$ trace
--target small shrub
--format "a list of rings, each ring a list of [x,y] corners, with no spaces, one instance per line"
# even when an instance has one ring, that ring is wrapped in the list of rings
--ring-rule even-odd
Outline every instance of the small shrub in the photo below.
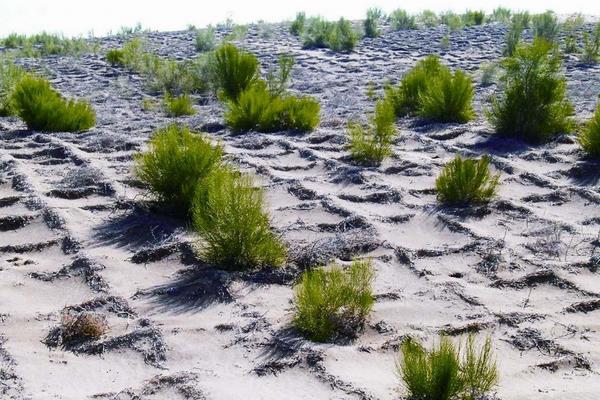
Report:
[[[404,341],[401,347],[402,356],[397,365],[397,371],[405,386],[411,399],[430,400],[451,400],[455,399],[470,400],[482,399],[498,382],[498,372],[496,363],[493,357],[491,338],[487,337],[484,344],[477,350],[474,335],[469,335],[466,343],[464,357],[460,357],[460,347],[457,349],[450,339],[442,336],[437,346],[428,351],[418,342],[410,338]]]
[[[461,29],[465,26],[463,19],[461,16],[451,11],[448,11],[440,14],[440,22],[447,26],[450,31],[457,31]]]
[[[61,35],[53,34],[44,32],[30,36],[11,34],[4,40],[4,45],[8,48],[19,49],[19,55],[25,57],[43,57],[51,55],[78,55],[92,50],[92,46],[85,40],[81,38],[67,38]]]
[[[600,158],[600,104],[596,109],[594,114],[590,121],[588,122],[578,137],[578,141],[585,153],[590,157],[596,158]]]
[[[202,257],[207,261],[217,266],[229,269],[244,269],[269,266],[274,267],[282,264],[286,257],[286,248],[271,230],[269,218],[264,209],[264,192],[256,187],[251,176],[238,173],[227,168],[213,170],[198,189],[194,202],[193,215],[193,225],[201,238],[199,249]]]
[[[512,23],[515,23],[520,25],[524,29],[528,28],[530,25],[531,21],[531,17],[528,11],[521,11],[523,12],[518,12],[513,14],[512,19]]]
[[[504,51],[504,55],[508,56],[512,56],[519,45],[524,28],[523,22],[518,18],[513,18],[513,19],[506,34],[506,45]]]
[[[366,37],[373,38],[379,36],[378,20],[381,18],[383,14],[381,9],[375,8],[371,8],[367,10],[366,18],[363,23],[364,32]]]
[[[123,50],[119,49],[110,49],[106,54],[106,58],[107,62],[113,66],[115,66],[124,65],[125,59],[125,54]]]
[[[81,100],[66,100],[56,91],[52,88],[47,80],[31,76],[26,76],[19,81],[12,94],[11,102],[17,115],[27,123],[27,129],[51,132],[77,132],[89,129],[95,124],[95,114],[90,104]]]
[[[240,50],[232,44],[227,43],[222,45],[214,51],[209,62],[212,79],[215,86],[224,98],[235,102],[243,91],[247,89],[255,83],[259,77],[259,64],[257,58],[252,54]]]
[[[351,23],[347,20],[341,17],[335,25],[333,30],[330,36],[328,46],[331,50],[336,51],[349,52],[353,50],[358,40],[358,36]]]
[[[484,203],[489,201],[496,193],[499,182],[499,174],[492,175],[489,170],[489,157],[483,157],[479,160],[473,159],[462,159],[458,154],[454,160],[445,165],[442,171],[436,180],[436,188],[438,200],[445,204],[453,206],[461,206],[476,203]]]
[[[317,342],[323,342],[348,337],[354,337],[357,331],[361,329],[372,308],[374,301],[372,290],[372,283],[374,275],[372,264],[370,260],[354,260],[349,268],[345,269],[335,265],[328,269],[320,268],[304,272],[298,284],[295,288],[295,314],[293,322],[296,328],[310,339]]]
[[[567,54],[573,54],[578,52],[579,51],[576,38],[573,34],[569,34],[569,35],[565,37],[564,44],[564,53]]]
[[[161,202],[169,206],[175,211],[181,214],[187,214],[191,208],[197,187],[213,169],[221,165],[223,152],[221,146],[212,144],[208,138],[192,132],[188,128],[175,125],[171,125],[165,128],[157,130],[150,142],[148,151],[135,157],[135,173],[148,187],[150,192]]]
[[[306,14],[303,12],[298,12],[295,18],[290,27],[290,32],[295,36],[301,36],[304,32],[306,20]]]
[[[334,23],[327,21],[320,17],[314,17],[309,20],[308,25],[305,30],[303,40],[303,48],[324,48],[329,47],[330,38],[335,27]]]
[[[481,11],[477,11],[467,10],[462,16],[462,18],[464,25],[468,26],[481,25],[484,23],[485,19],[485,12],[480,10]]]
[[[187,115],[192,115],[196,113],[192,106],[193,104],[192,100],[189,96],[185,94],[180,96],[173,97],[167,93],[164,98],[163,106],[168,116],[177,117]]]
[[[493,10],[493,11],[489,18],[490,21],[492,22],[509,23],[511,18],[512,13],[510,9],[503,7],[498,7]]]
[[[430,80],[426,86],[426,90],[420,95],[420,106],[419,115],[424,118],[436,120],[442,122],[454,122],[463,123],[471,120],[474,116],[474,112],[472,106],[474,92],[471,80],[464,72],[457,70],[452,74],[448,69],[443,68],[438,75]]]
[[[553,43],[556,41],[560,28],[556,15],[552,11],[548,11],[541,14],[534,15],[532,19],[534,38],[542,38],[549,42]]]
[[[211,26],[206,27],[208,28],[198,30],[196,37],[196,50],[200,52],[205,52],[210,51],[214,49],[216,40],[215,37],[215,29]]]
[[[434,11],[430,10],[425,10],[420,13],[418,17],[418,22],[425,26],[426,27],[434,27],[438,25],[439,23],[439,19],[437,15]]]
[[[513,57],[506,58],[502,63],[505,72],[501,79],[504,85],[504,91],[501,97],[493,99],[491,109],[488,113],[488,117],[498,134],[516,137],[531,142],[542,142],[561,132],[565,132],[572,128],[573,124],[570,116],[573,112],[573,107],[566,97],[566,83],[564,77],[560,75],[561,65],[561,58],[554,46],[542,39],[536,39],[533,44],[518,47]]]
[[[389,101],[379,100],[376,105],[374,114],[370,119],[370,125],[366,127],[356,123],[351,123],[348,127],[350,144],[349,145],[350,153],[353,159],[360,163],[368,165],[378,165],[387,157],[391,154],[391,148],[393,140],[397,134],[395,123],[395,115],[393,106]]]
[[[60,330],[62,343],[65,344],[83,341],[96,340],[103,336],[108,330],[108,324],[105,317],[103,315],[86,312],[79,313],[62,313]]]
[[[440,42],[440,48],[445,51],[449,50],[451,46],[450,36],[447,34],[443,36]]]
[[[412,30],[417,28],[416,23],[416,18],[413,16],[408,14],[404,9],[398,9],[394,11],[389,15],[389,20],[391,24],[392,29],[396,31],[401,30]]]
[[[482,86],[489,86],[495,83],[497,74],[498,67],[496,63],[489,62],[487,63],[483,63],[480,68],[481,72],[481,77],[480,81]]]
[[[293,67],[294,61],[294,57],[287,55],[281,55],[278,62],[279,66],[278,73],[276,73],[272,70],[268,71],[266,82],[269,93],[273,96],[281,95],[286,91],[291,77],[291,72]]]
[[[12,60],[2,57],[0,60],[0,116],[6,116],[15,115],[16,113],[13,100],[13,93],[15,89],[26,74],[25,70],[15,64]]]
[[[597,23],[591,34],[588,32],[583,32],[583,52],[580,59],[582,63],[590,65],[599,63],[600,58],[600,23]]]

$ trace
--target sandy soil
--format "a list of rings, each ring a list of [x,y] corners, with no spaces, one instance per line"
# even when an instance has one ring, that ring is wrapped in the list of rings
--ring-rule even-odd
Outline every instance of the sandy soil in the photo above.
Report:
[[[16,118],[0,118],[0,398],[15,399],[396,399],[403,393],[393,369],[400,342],[410,334],[430,343],[440,331],[455,336],[476,331],[492,334],[502,376],[496,398],[509,400],[526,399],[592,400],[600,397],[600,188],[600,165],[585,160],[572,137],[564,137],[543,146],[531,147],[519,142],[493,138],[481,111],[496,86],[477,86],[476,108],[481,117],[467,125],[429,124],[413,119],[400,120],[394,156],[377,169],[353,166],[344,149],[346,120],[361,117],[372,105],[365,92],[369,82],[395,81],[422,56],[436,51],[450,66],[463,68],[477,76],[480,63],[500,58],[505,28],[496,24],[451,33],[451,49],[440,50],[443,28],[406,32],[385,31],[381,38],[363,40],[352,54],[337,54],[324,50],[302,50],[300,42],[278,26],[268,35],[253,26],[241,45],[258,55],[265,70],[285,51],[296,57],[292,90],[318,97],[324,113],[320,127],[308,135],[252,133],[233,137],[222,124],[222,107],[212,97],[198,98],[197,115],[178,119],[221,140],[233,162],[256,173],[267,190],[274,225],[290,245],[290,262],[283,270],[233,274],[200,266],[192,251],[193,236],[182,221],[170,219],[151,207],[132,173],[132,154],[143,149],[152,130],[171,121],[160,112],[143,111],[144,88],[140,77],[106,65],[103,54],[18,61],[30,68],[44,69],[61,93],[89,99],[98,113],[98,127],[81,134],[45,134],[28,131]],[[374,257],[376,304],[364,333],[352,344],[320,345],[303,340],[290,329],[294,280],[303,268],[332,260],[347,262],[357,255]],[[438,207],[432,187],[441,166],[457,152],[472,155],[490,153],[501,176],[501,194],[488,206],[461,211]],[[65,307],[104,313],[112,329],[99,343],[55,349],[49,339]],[[583,67],[570,55],[565,61],[570,93],[580,120],[589,117],[600,92],[600,68]],[[160,54],[182,59],[195,56],[193,32],[149,33],[150,41]],[[102,38],[102,48],[118,46],[126,38]]]

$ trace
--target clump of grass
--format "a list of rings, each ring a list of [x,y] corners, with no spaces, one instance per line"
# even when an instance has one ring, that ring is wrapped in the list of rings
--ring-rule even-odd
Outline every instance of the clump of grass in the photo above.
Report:
[[[270,94],[275,96],[284,94],[287,89],[291,76],[292,69],[294,64],[294,57],[287,55],[281,55],[278,61],[279,67],[276,73],[272,68],[268,71],[266,80],[267,88]]]
[[[587,123],[578,137],[578,141],[583,150],[589,157],[596,158],[600,158],[600,105],[598,105],[590,121],[587,122]]]
[[[426,27],[434,27],[438,25],[439,25],[440,21],[437,14],[434,11],[430,10],[423,10],[418,16],[417,18],[419,23],[425,26]]]
[[[379,32],[378,23],[379,19],[382,18],[383,14],[382,10],[377,8],[369,8],[367,11],[366,18],[363,22],[364,33],[366,37],[373,38],[379,36]]]
[[[53,55],[79,55],[83,53],[91,51],[93,47],[84,38],[67,38],[61,35],[43,32],[31,36],[11,34],[2,41],[5,47],[12,49],[18,49],[19,56],[28,57],[43,57]]]
[[[257,58],[253,54],[242,51],[232,44],[227,43],[222,45],[213,52],[209,62],[212,79],[221,96],[225,99],[236,102],[241,93],[256,83],[259,78],[259,64]]]
[[[498,7],[493,10],[491,15],[489,17],[489,22],[509,23],[511,19],[511,15],[512,13],[510,9],[503,7]]]
[[[453,31],[457,31],[461,29],[465,26],[464,22],[461,16],[451,11],[447,11],[440,14],[440,22],[447,26],[448,30]]]
[[[525,28],[524,22],[521,17],[519,17],[517,13],[513,17],[512,21],[506,34],[506,43],[504,51],[504,55],[508,56],[512,56],[520,43],[522,34]]]
[[[419,115],[424,118],[435,120],[442,122],[453,122],[464,123],[470,120],[474,117],[474,112],[472,107],[472,103],[474,92],[471,79],[463,72],[457,69],[453,74],[448,70],[443,68],[438,75],[429,81],[425,89],[420,97],[420,106]]]
[[[189,96],[185,94],[180,96],[172,96],[166,93],[163,102],[163,107],[168,115],[172,117],[176,117],[190,115],[194,115],[195,111],[193,108],[193,104],[192,100]]]
[[[468,10],[462,15],[462,19],[465,26],[467,26],[482,25],[485,21],[485,12],[481,10],[478,11]]]
[[[317,342],[331,341],[340,338],[354,337],[362,327],[372,308],[374,301],[372,290],[372,283],[374,275],[372,264],[370,260],[354,260],[346,270],[335,264],[328,269],[320,268],[304,272],[298,284],[295,288],[295,314],[293,322],[295,327],[310,339]]]
[[[31,76],[25,76],[18,82],[11,96],[11,103],[16,113],[27,125],[28,129],[51,132],[77,132],[86,130],[95,125],[95,113],[90,104],[82,100],[66,100],[56,91],[52,88],[47,80]]]
[[[430,400],[451,400],[455,399],[470,400],[480,399],[498,384],[498,372],[496,363],[493,357],[492,345],[489,336],[480,348],[476,348],[474,335],[470,335],[467,340],[464,355],[461,360],[460,350],[446,337],[441,337],[438,344],[431,350],[426,350],[420,343],[413,339],[405,340],[401,347],[402,356],[397,365],[397,371],[405,386],[411,399]]]
[[[121,66],[125,64],[125,52],[121,49],[109,49],[106,54],[106,58],[107,62],[113,66]]]
[[[214,49],[216,40],[215,37],[215,29],[211,26],[206,27],[206,28],[198,30],[196,36],[195,40],[196,44],[196,50],[200,52],[205,52],[210,51]]]
[[[475,203],[483,203],[487,202],[496,194],[499,181],[499,174],[494,175],[489,172],[489,158],[485,156],[479,159],[464,159],[457,155],[452,161],[446,164],[436,180],[436,187],[437,197],[439,201],[447,205],[454,206],[463,206]]]
[[[551,43],[553,43],[556,41],[560,28],[557,17],[552,11],[546,11],[545,13],[537,14],[532,17],[533,28],[534,38],[542,38]]]
[[[368,165],[378,165],[387,157],[392,153],[391,147],[393,141],[397,134],[397,130],[395,126],[395,115],[393,106],[389,101],[383,100],[379,100],[376,104],[374,113],[370,120],[370,124],[366,127],[357,123],[350,123],[348,127],[349,137],[349,148],[352,158],[357,162]]]
[[[449,50],[451,46],[451,43],[449,34],[445,34],[440,41],[440,48],[445,51]]]
[[[63,313],[61,319],[60,330],[62,343],[65,344],[84,341],[97,340],[108,332],[108,324],[105,317],[103,315],[86,312],[82,312],[80,313]]]
[[[565,79],[561,74],[561,58],[553,45],[542,39],[536,39],[533,44],[518,47],[514,56],[506,58],[502,63],[505,71],[501,79],[505,90],[500,97],[492,100],[492,106],[487,116],[498,134],[515,137],[530,142],[542,142],[561,132],[566,132],[574,126],[570,116],[573,112],[573,107],[566,97],[566,84]]]
[[[16,112],[13,101],[13,93],[16,87],[26,74],[24,69],[14,64],[12,60],[4,57],[0,57],[0,116],[5,116],[16,115]]]
[[[353,50],[358,40],[358,36],[352,25],[347,19],[341,18],[336,22],[330,22],[318,17],[310,19],[304,34],[304,48],[329,48],[335,51],[343,51],[348,52]]]
[[[587,32],[583,32],[583,51],[580,60],[583,63],[589,65],[597,64],[600,59],[600,23],[597,23],[591,33]]]
[[[388,18],[391,24],[392,29],[396,31],[403,30],[410,30],[417,29],[416,20],[415,16],[409,15],[406,10],[400,9],[396,9],[390,14]]]
[[[306,14],[303,12],[298,12],[295,18],[290,27],[290,32],[295,36],[301,36],[304,32],[306,20]]]
[[[188,214],[192,206],[197,187],[213,169],[221,167],[223,151],[221,145],[213,145],[207,137],[191,132],[188,128],[175,125],[170,125],[156,131],[149,143],[149,148],[147,152],[137,155],[135,159],[135,172],[139,179],[146,184],[149,190],[157,200],[170,207],[176,212],[183,215]]]
[[[358,40],[358,35],[350,22],[344,18],[340,18],[335,25],[331,35],[329,39],[329,48],[334,51],[349,52],[353,50]]]
[[[220,168],[212,171],[198,188],[193,206],[193,226],[200,236],[199,250],[203,259],[222,268],[233,269],[242,269],[262,267],[275,267],[282,264],[286,257],[286,248],[279,238],[272,232],[268,215],[264,210],[264,194],[262,189],[256,187],[252,177],[227,168]]]
[[[496,63],[490,62],[486,62],[488,63],[483,63],[480,67],[481,72],[481,76],[480,81],[482,86],[489,86],[495,83],[497,74],[498,66]]]

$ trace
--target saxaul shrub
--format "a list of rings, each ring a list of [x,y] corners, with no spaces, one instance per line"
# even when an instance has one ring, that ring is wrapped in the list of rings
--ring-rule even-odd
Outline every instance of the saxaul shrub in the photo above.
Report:
[[[529,142],[541,142],[549,139],[559,133],[569,131],[573,126],[573,122],[570,117],[573,112],[573,107],[566,96],[566,85],[565,78],[561,74],[561,58],[555,46],[542,39],[536,39],[533,44],[518,47],[514,55],[505,59],[502,63],[504,71],[501,81],[503,85],[503,93],[492,100],[491,110],[487,113],[490,121],[498,134],[506,136],[516,137]]]
[[[16,112],[13,101],[13,93],[18,84],[26,74],[25,70],[19,66],[15,65],[12,60],[4,57],[0,57],[0,116],[16,115]]]
[[[348,52],[353,50],[358,40],[358,35],[349,20],[342,18],[336,22],[329,22],[320,17],[316,17],[309,20],[308,26],[305,30],[303,41],[303,48],[329,48],[335,51],[343,51]]]
[[[28,129],[51,132],[77,132],[86,130],[95,125],[95,113],[90,104],[82,100],[65,100],[58,92],[52,88],[47,80],[32,76],[25,76],[18,82],[11,96],[11,105],[17,114],[27,125]]]
[[[598,105],[590,121],[587,122],[587,123],[578,137],[578,141],[580,145],[583,150],[589,157],[596,158],[600,158],[600,105]]]
[[[166,92],[163,102],[163,107],[168,116],[176,117],[190,115],[196,114],[195,113],[192,100],[187,94],[185,94],[178,96],[173,96],[167,93]]]
[[[464,123],[472,119],[474,115],[472,104],[474,92],[471,79],[467,74],[459,70],[453,73],[443,67],[439,74],[430,80],[426,86],[426,90],[420,95],[420,106],[419,115],[424,118],[444,122],[453,122]]]
[[[259,64],[257,58],[253,54],[242,51],[232,44],[227,43],[222,45],[211,54],[209,63],[210,67],[211,78],[215,87],[223,98],[230,101],[236,102],[241,93],[256,83],[259,78]]]
[[[498,69],[498,65],[494,62],[485,62],[480,67],[481,75],[480,82],[482,86],[489,86],[496,82],[496,80]]]
[[[556,41],[560,28],[557,17],[552,11],[548,11],[541,14],[537,14],[532,17],[533,31],[535,38],[542,38],[551,43],[553,43]]]
[[[19,56],[28,57],[43,57],[53,55],[79,55],[83,53],[91,51],[94,47],[83,38],[67,38],[61,35],[43,32],[31,36],[11,34],[3,40],[4,46],[10,49],[18,49]]]
[[[370,118],[370,123],[366,127],[358,123],[350,123],[348,127],[349,139],[349,148],[351,157],[356,161],[362,164],[369,165],[378,165],[387,157],[392,153],[392,144],[397,134],[397,130],[395,126],[395,115],[393,106],[389,101],[383,100],[379,100],[376,104],[374,113]]]
[[[221,146],[212,144],[208,137],[190,131],[189,128],[176,125],[170,125],[156,131],[149,143],[149,149],[144,153],[138,154],[135,159],[135,172],[138,177],[148,188],[155,198],[175,212],[184,215],[189,214],[198,186],[212,170],[221,166],[223,151]]]
[[[298,12],[295,18],[290,27],[290,32],[295,36],[301,36],[304,32],[306,21],[306,14],[303,12]]]
[[[477,348],[474,335],[469,335],[466,342],[464,353],[461,358],[461,351],[447,337],[441,336],[439,342],[432,350],[427,350],[417,341],[411,338],[404,341],[401,347],[401,356],[397,364],[398,375],[402,380],[409,398],[423,400],[474,400],[481,399],[498,384],[498,370],[493,354],[491,338],[487,337],[482,346]]]
[[[106,58],[107,62],[113,66],[120,66],[125,65],[125,52],[121,49],[109,49],[106,54]]]
[[[587,65],[597,64],[600,59],[600,23],[597,23],[591,33],[587,32],[583,32],[583,51],[581,55],[580,60],[583,64],[589,64]]]
[[[465,24],[463,18],[459,15],[451,11],[447,11],[440,14],[440,23],[446,25],[450,31],[457,31],[464,28]]]
[[[508,56],[512,56],[517,48],[521,41],[522,34],[525,28],[524,23],[521,18],[517,17],[517,15],[514,15],[512,21],[509,26],[505,39],[506,43],[504,50],[504,55]]]
[[[419,23],[429,28],[432,27],[439,25],[440,21],[437,14],[434,11],[430,10],[423,10],[418,16],[417,18]]]
[[[328,46],[332,51],[348,52],[352,51],[356,45],[358,39],[358,35],[351,22],[341,17],[335,25],[329,40]]]
[[[313,341],[320,342],[334,341],[338,339],[353,338],[362,328],[374,304],[374,298],[372,290],[372,283],[374,276],[374,271],[370,260],[354,260],[348,268],[344,269],[338,265],[334,265],[328,268],[318,268],[304,272],[295,288],[295,312],[293,323],[297,330]]]
[[[415,16],[409,15],[406,10],[401,9],[397,9],[390,14],[388,18],[390,22],[392,29],[396,31],[403,30],[410,30],[417,29],[416,20]]]
[[[265,210],[264,191],[256,186],[252,177],[225,167],[213,170],[198,188],[193,206],[193,227],[200,236],[199,249],[201,257],[211,264],[228,269],[247,269],[263,267],[276,267],[284,263],[286,258],[286,248],[278,236],[271,230],[269,217]]]
[[[205,52],[213,50],[215,47],[216,40],[215,35],[215,29],[211,26],[206,27],[206,28],[198,30],[196,36],[195,40],[196,46],[196,50],[200,52]]]
[[[462,15],[462,19],[465,26],[467,26],[482,25],[485,21],[485,12],[481,10],[478,11],[468,10]]]
[[[499,181],[499,174],[492,174],[489,169],[489,158],[485,156],[479,159],[464,159],[457,155],[452,161],[446,164],[439,175],[436,180],[436,189],[438,201],[444,204],[452,206],[463,206],[475,203],[483,203],[487,202],[496,194]]]
[[[369,8],[367,11],[366,18],[363,22],[364,35],[367,37],[372,38],[379,36],[379,32],[378,23],[379,19],[383,16],[382,10],[377,8]]]
[[[294,58],[289,55],[281,55],[278,61],[279,67],[277,71],[273,69],[269,69],[266,79],[267,90],[273,95],[281,95],[286,92],[291,78],[291,74],[294,63]]]
[[[512,13],[510,9],[503,7],[498,7],[493,10],[491,15],[487,18],[491,22],[495,22],[504,23],[506,24],[510,22]]]

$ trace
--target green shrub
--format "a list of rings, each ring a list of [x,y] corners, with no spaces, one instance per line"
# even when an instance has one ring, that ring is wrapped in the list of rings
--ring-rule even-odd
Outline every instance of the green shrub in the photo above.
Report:
[[[350,153],[353,159],[360,163],[368,165],[378,165],[387,157],[392,153],[391,147],[393,141],[397,134],[397,130],[395,126],[395,114],[393,105],[389,101],[383,100],[379,100],[376,105],[374,114],[370,119],[370,125],[365,127],[357,123],[352,123],[348,125],[349,137],[349,145]]]
[[[149,143],[149,148],[147,152],[137,155],[135,159],[135,173],[148,187],[150,192],[160,201],[179,213],[186,214],[190,211],[198,185],[202,183],[210,172],[221,165],[223,152],[221,146],[212,144],[209,138],[192,132],[186,127],[181,127],[177,125],[170,125],[156,131]]]
[[[508,56],[512,56],[516,50],[520,43],[522,34],[525,28],[521,19],[519,18],[514,18],[518,15],[514,15],[512,21],[506,34],[506,45],[504,51],[504,55]]]
[[[489,170],[489,158],[484,156],[480,159],[462,159],[458,154],[452,161],[446,164],[436,180],[436,187],[437,197],[440,202],[452,206],[462,206],[474,203],[484,203],[489,201],[496,193],[499,182],[499,174],[492,175]]]
[[[215,38],[215,29],[211,26],[206,27],[208,28],[198,30],[195,41],[196,41],[196,50],[200,52],[204,52],[213,50],[215,46],[216,39]]]
[[[369,8],[367,11],[366,18],[363,22],[364,33],[366,37],[373,38],[379,36],[378,20],[382,17],[383,14],[381,9],[375,8]]]
[[[274,96],[281,95],[286,91],[291,77],[291,72],[293,67],[294,61],[294,57],[287,55],[280,55],[278,62],[279,66],[278,73],[275,73],[272,69],[268,71],[266,80],[267,88],[270,94]]]
[[[512,13],[510,9],[503,7],[498,7],[494,9],[492,13],[489,17],[490,22],[492,22],[509,23],[511,18]]]
[[[438,345],[428,352],[420,343],[412,339],[405,340],[401,346],[402,358],[397,364],[397,370],[408,392],[409,398],[423,400],[475,400],[483,398],[498,382],[498,370],[492,352],[491,340],[489,336],[479,350],[475,348],[475,340],[473,335],[469,335],[465,348],[465,354],[461,361],[460,352],[447,337],[441,337]]]
[[[199,249],[201,255],[206,261],[223,268],[232,269],[244,269],[269,266],[280,266],[286,259],[286,248],[271,230],[269,218],[264,209],[264,194],[262,189],[255,187],[253,179],[248,175],[240,174],[227,168],[220,168],[212,171],[199,188],[194,200],[193,215],[193,225],[201,238]]]
[[[13,33],[3,40],[4,46],[13,49],[19,49],[19,55],[26,57],[43,57],[51,55],[78,55],[92,50],[92,46],[85,40],[81,38],[65,38],[63,35],[51,34],[43,32],[31,36],[19,35]]]
[[[13,102],[13,93],[18,84],[26,74],[24,69],[14,64],[14,62],[8,58],[0,57],[0,116],[6,116],[15,115],[16,113]]]
[[[442,68],[439,74],[428,82],[426,86],[426,90],[420,95],[420,106],[419,115],[424,118],[435,120],[442,122],[454,122],[463,123],[471,120],[474,116],[474,112],[472,106],[474,92],[471,79],[463,72],[458,70],[452,74],[447,68]]]
[[[426,27],[434,27],[438,25],[439,23],[439,19],[437,15],[434,11],[430,10],[424,10],[419,14],[418,18],[418,22],[425,26]]]
[[[125,54],[123,50],[121,49],[110,49],[106,54],[106,58],[107,62],[113,66],[117,66],[124,65],[125,63]]]
[[[462,16],[462,18],[464,25],[468,26],[481,25],[484,23],[485,19],[485,12],[480,10],[481,11],[477,11],[467,10]]]
[[[319,17],[310,19],[304,35],[304,48],[329,48],[335,51],[352,51],[358,40],[358,36],[351,23],[342,17],[337,23],[327,21]]]
[[[337,339],[341,337],[353,337],[362,327],[372,308],[374,301],[372,290],[372,283],[374,276],[371,260],[354,260],[349,268],[345,269],[335,265],[328,269],[320,268],[304,272],[298,284],[295,288],[295,314],[293,322],[296,328],[310,339],[317,342],[324,342]]]
[[[524,29],[528,28],[530,25],[531,21],[531,17],[528,11],[521,11],[523,12],[518,12],[513,14],[512,19],[512,23],[515,23],[520,25]]]
[[[556,41],[560,28],[556,15],[552,11],[548,11],[541,14],[535,14],[532,19],[534,38],[542,38],[549,42],[553,43]]]
[[[445,51],[449,50],[451,46],[451,42],[450,39],[449,34],[445,34],[440,41],[440,48]]]
[[[195,110],[193,108],[193,104],[192,100],[189,96],[185,94],[180,96],[172,96],[167,93],[164,98],[163,102],[163,106],[168,116],[177,117],[187,115],[191,115],[195,114]]]
[[[28,129],[51,132],[76,132],[90,129],[95,123],[95,114],[90,104],[81,100],[66,100],[56,91],[52,88],[47,80],[31,76],[26,76],[19,81],[12,94],[11,103],[18,116],[26,122]]]
[[[600,104],[596,109],[594,114],[590,121],[588,122],[578,137],[579,143],[586,154],[591,157],[596,158],[600,158]]]
[[[351,23],[347,20],[341,17],[335,25],[329,40],[328,46],[331,50],[336,51],[349,52],[353,50],[358,40],[358,36]]]
[[[488,117],[498,134],[516,137],[529,142],[542,142],[561,132],[565,132],[572,128],[573,124],[570,116],[573,112],[573,107],[566,97],[566,83],[564,77],[560,75],[561,65],[561,58],[554,46],[542,39],[536,39],[533,44],[518,47],[514,56],[506,58],[502,63],[505,72],[501,78],[504,87],[504,91],[501,97],[493,99],[491,109],[488,113]]]
[[[589,65],[598,63],[600,59],[600,23],[597,23],[591,34],[587,32],[583,32],[583,52],[580,59],[581,62]]]
[[[456,31],[464,28],[464,23],[463,18],[459,15],[451,11],[447,11],[440,14],[440,22],[448,27],[449,31]]]
[[[232,101],[237,101],[240,94],[254,84],[259,78],[259,64],[257,58],[253,54],[242,51],[232,44],[227,43],[222,45],[213,52],[209,62],[212,79],[215,86],[223,98]]]
[[[498,66],[496,63],[490,62],[485,62],[480,67],[481,73],[481,77],[480,81],[482,86],[489,86],[494,83],[495,83],[497,74]]]
[[[298,12],[295,18],[290,27],[290,32],[295,36],[301,36],[304,32],[306,20],[306,14],[303,12]]]
[[[413,16],[408,14],[405,10],[401,9],[397,9],[392,12],[389,16],[389,20],[391,24],[392,29],[396,31],[401,30],[411,30],[417,28],[416,23],[416,18]]]

